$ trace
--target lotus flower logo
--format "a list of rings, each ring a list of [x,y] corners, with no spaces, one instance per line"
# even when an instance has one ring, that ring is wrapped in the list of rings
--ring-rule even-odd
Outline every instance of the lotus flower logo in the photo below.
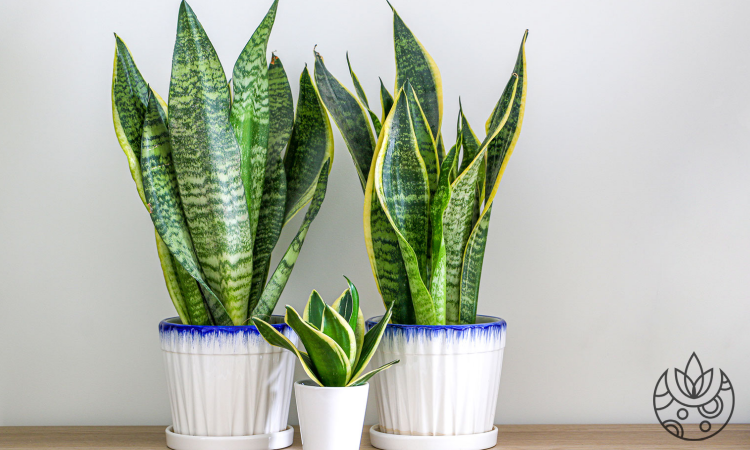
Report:
[[[689,359],[684,371],[676,368],[666,370],[658,380],[653,396],[654,410],[662,426],[673,435],[683,440],[698,441],[707,439],[719,433],[731,419],[734,407],[734,391],[731,383],[722,370],[713,368],[705,369],[694,352]]]

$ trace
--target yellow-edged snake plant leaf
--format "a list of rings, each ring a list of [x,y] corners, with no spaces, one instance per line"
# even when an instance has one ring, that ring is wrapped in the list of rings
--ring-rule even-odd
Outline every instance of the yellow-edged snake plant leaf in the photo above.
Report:
[[[372,358],[381,340],[387,324],[389,323],[392,315],[392,309],[389,308],[379,322],[365,334],[360,356],[358,358],[357,362],[352,371],[350,380],[356,380],[361,377],[369,362]]]
[[[359,386],[363,385],[369,381],[372,377],[383,371],[400,362],[400,360],[396,360],[389,363],[383,365],[378,368],[364,374],[357,378],[352,380],[347,386],[353,387],[354,386]]]
[[[346,276],[345,278],[349,286],[349,291],[351,299],[351,308],[346,307],[348,302],[344,303],[344,311],[342,315],[349,324],[349,325],[353,330],[356,329],[358,321],[358,316],[354,312],[360,310],[359,303],[359,294],[357,289],[355,285]]]
[[[364,316],[360,308],[357,308],[358,313],[356,317],[352,316],[349,321],[351,327],[352,320],[353,318],[356,322],[353,328],[355,336],[355,340],[357,348],[357,352],[356,361],[358,361],[362,347],[365,331],[365,327]],[[345,313],[353,307],[352,296],[349,288],[342,293],[342,294],[332,305],[331,307],[339,312],[342,316],[346,318]]]
[[[294,120],[294,112],[292,94],[286,73],[280,59],[273,54],[268,69],[269,101],[269,115],[270,119],[265,177],[258,222],[253,245],[253,282],[248,310],[252,312],[260,297],[268,277],[272,253],[278,241],[283,226],[286,200],[286,176],[282,158],[282,154],[289,140]]]
[[[284,163],[287,181],[287,195],[285,211],[285,224],[311,200],[322,165],[328,160],[333,161],[333,139],[331,126],[327,114],[309,74],[306,66],[300,76],[300,86],[295,119],[288,146],[284,158]]]
[[[435,307],[426,285],[429,278],[429,266],[428,252],[431,244],[429,240],[429,204],[430,198],[429,181],[424,162],[421,157],[411,122],[407,98],[402,88],[397,97],[393,109],[383,126],[381,147],[376,158],[375,177],[375,191],[385,214],[398,237],[401,254],[408,277],[415,314],[418,323],[435,323]]]
[[[442,93],[442,83],[440,73],[436,64],[427,51],[402,20],[394,8],[389,4],[393,11],[394,42],[396,65],[396,92],[408,81],[413,87],[433,136],[437,139],[440,134],[443,104]]]
[[[385,122],[386,119],[389,114],[394,102],[392,95],[388,91],[385,87],[381,79],[379,77],[380,85],[380,97],[382,109],[382,117],[381,122]],[[380,133],[377,134],[380,135]]]
[[[434,196],[437,185],[439,170],[439,161],[437,151],[436,144],[423,111],[417,99],[411,83],[407,80],[404,86],[404,90],[408,103],[410,117],[420,154],[425,165],[429,181],[430,191],[430,197]]]
[[[461,131],[463,138],[463,145],[461,163],[458,173],[463,173],[472,161],[474,160],[480,149],[480,142],[470,126],[464,114],[461,103],[459,98],[459,111],[461,126]]]
[[[355,90],[359,99],[366,108],[372,122],[375,132],[375,140],[377,140],[377,136],[379,136],[382,126],[381,122],[377,116],[370,108],[369,103],[366,96],[364,91],[355,73],[352,68],[349,57],[348,52],[346,54],[347,63],[351,78],[355,87]],[[369,174],[369,171],[364,174],[366,175]]]
[[[328,71],[319,52],[315,52],[315,68],[314,72],[316,87],[325,106],[339,129],[352,157],[363,191],[364,191],[376,142],[373,136],[365,106]]]
[[[325,303],[322,298],[316,290],[313,290],[303,311],[303,320],[309,323],[319,330],[323,330]]]
[[[331,338],[337,343],[347,356],[349,361],[350,367],[356,363],[357,349],[356,338],[353,330],[342,316],[334,309],[330,306],[324,304],[323,316],[324,314],[323,326],[320,331]]]
[[[332,160],[328,158],[324,163],[319,172],[316,186],[312,200],[299,229],[264,289],[262,294],[252,314],[253,317],[258,316],[265,319],[271,315],[292,271],[310,226],[318,213],[325,197],[330,165]]]
[[[266,57],[267,45],[276,14],[278,0],[275,0],[267,13],[245,46],[234,66],[232,76],[233,95],[230,114],[230,121],[241,151],[241,176],[245,191],[251,234],[254,239],[258,223],[266,172],[269,131],[269,81]]]
[[[208,285],[220,298],[233,323],[237,325],[245,323],[252,279],[252,234],[241,175],[241,160],[240,149],[229,121],[230,95],[228,84],[218,57],[203,28],[191,8],[183,1],[180,6],[176,40],[174,49],[169,99],[169,128],[172,146],[172,154],[185,216],[196,254]]]
[[[185,302],[177,275],[175,270],[180,265],[173,258],[169,249],[159,235],[155,228],[154,232],[156,240],[157,250],[167,289],[171,299],[180,319],[182,324],[193,324],[186,308]]]
[[[299,350],[282,334],[275,329],[272,325],[257,317],[251,319],[265,340],[272,345],[286,349],[294,353],[298,358],[303,368],[309,377],[320,386],[324,386],[320,380],[315,372],[312,361],[307,353]]]
[[[474,323],[475,319],[481,274],[492,204],[501,179],[520,134],[524,114],[527,89],[527,80],[525,50],[525,45],[528,35],[528,29],[524,34],[514,70],[518,77],[517,88],[512,101],[508,101],[504,92],[487,124],[488,134],[486,140],[487,162],[485,188],[485,205],[468,241],[463,260],[460,296],[460,323]],[[505,122],[499,117],[506,117]]]
[[[173,161],[173,153],[164,113],[160,111],[161,107],[154,95],[150,95],[144,122],[141,149],[141,165],[143,172],[144,193],[152,220],[159,235],[177,262],[196,280],[205,286],[210,295],[209,304],[212,310],[212,315],[218,324],[231,325],[231,320],[217,298],[213,296],[205,282],[193,248],[191,236],[183,213]],[[209,323],[202,297],[183,295],[185,309],[191,323]]]
[[[286,312],[285,321],[299,336],[305,347],[314,367],[315,372],[325,387],[342,387],[346,385],[352,373],[352,367],[345,352],[333,339],[304,321],[292,306],[286,306]]]
[[[441,166],[437,189],[431,203],[431,231],[432,243],[431,257],[432,271],[430,289],[431,296],[435,305],[436,324],[446,324],[446,251],[443,230],[443,214],[450,198],[451,192],[450,174],[454,169],[462,136],[459,134],[457,143],[448,153]]]

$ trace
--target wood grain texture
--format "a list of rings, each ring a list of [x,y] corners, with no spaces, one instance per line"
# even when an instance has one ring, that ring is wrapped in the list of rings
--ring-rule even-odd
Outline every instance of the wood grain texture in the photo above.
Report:
[[[704,442],[687,442],[678,440],[670,435],[658,425],[500,425],[499,440],[495,449],[514,450],[547,450],[570,449],[576,450],[611,449],[687,450],[696,449],[731,449],[735,450],[750,449],[750,424],[730,424],[720,433]],[[122,427],[0,427],[0,449],[131,449],[148,450],[165,448],[165,426],[140,426]],[[371,449],[368,426],[363,431],[361,449]],[[297,428],[295,439],[289,450],[303,450]]]

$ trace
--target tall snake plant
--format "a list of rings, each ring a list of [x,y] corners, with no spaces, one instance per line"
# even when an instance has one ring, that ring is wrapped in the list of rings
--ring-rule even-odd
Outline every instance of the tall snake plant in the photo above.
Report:
[[[168,104],[146,83],[125,43],[116,36],[112,97],[115,132],[125,153],[139,195],[154,223],[158,253],[168,291],[183,324],[242,325],[255,316],[270,316],[289,277],[307,233],[323,202],[333,155],[333,140],[329,119],[307,69],[302,72],[296,114],[287,75],[279,58],[273,55],[269,65],[266,60],[267,43],[275,18],[278,0],[272,6],[240,54],[229,84],[216,52],[193,10],[183,1],[180,5],[173,59]],[[310,206],[298,231],[269,280],[270,257],[282,229],[309,201]]]
[[[492,205],[502,176],[520,134],[527,90],[525,47],[528,31],[524,34],[513,72],[485,126],[486,136],[482,141],[474,134],[460,106],[457,127],[457,141],[446,154],[441,131],[443,98],[440,72],[432,58],[393,8],[393,19],[396,69],[395,100],[381,83],[380,95],[383,112],[379,119],[371,109],[364,91],[347,58],[356,97],[326,69],[322,56],[316,52],[315,81],[324,104],[336,123],[352,156],[364,193],[364,234],[372,270],[385,306],[393,308],[393,322],[405,324],[470,324],[476,321],[477,299]]]

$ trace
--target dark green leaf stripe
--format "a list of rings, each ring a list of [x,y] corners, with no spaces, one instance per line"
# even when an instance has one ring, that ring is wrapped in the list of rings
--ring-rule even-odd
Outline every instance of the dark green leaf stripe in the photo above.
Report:
[[[271,325],[257,317],[253,318],[253,322],[265,340],[272,345],[286,349],[294,353],[300,361],[303,368],[309,377],[320,386],[324,386],[318,378],[309,355],[305,352],[299,351],[284,335],[279,332]]]
[[[370,108],[367,98],[363,89],[357,77],[352,68],[349,58],[348,51],[346,55],[349,70],[358,98],[363,103],[366,108],[372,122],[375,132],[375,141],[377,141],[377,137],[380,133],[382,127],[381,122],[377,116]],[[369,175],[369,171],[364,174]]]
[[[384,85],[381,79],[379,77],[380,83],[380,95],[382,110],[382,117],[381,122],[385,122],[385,121],[389,114],[394,102],[393,98]],[[380,135],[379,131],[377,135]]]
[[[240,175],[240,150],[229,122],[230,97],[227,82],[216,52],[190,7],[183,1],[180,7],[176,41],[174,50],[169,100],[169,122],[174,161],[184,212],[197,256],[209,287],[218,294],[234,324],[245,323],[252,278],[252,238],[244,189]]]
[[[136,66],[127,46],[116,34],[116,46],[113,71],[112,92],[113,122],[118,140],[127,158],[131,174],[136,186],[138,193],[145,205],[146,202],[143,190],[140,166],[140,145],[148,95],[148,89],[147,84]]]
[[[461,124],[461,130],[463,137],[463,147],[461,163],[458,173],[463,173],[479,152],[480,147],[480,143],[468,122],[463,112],[462,106],[459,99],[459,112]]]
[[[328,159],[333,160],[333,138],[330,123],[324,107],[312,82],[306,66],[300,78],[300,87],[294,124],[284,160],[285,169],[287,180],[287,196],[285,212],[285,224],[312,198],[321,165]]]
[[[268,39],[275,19],[278,1],[275,0],[266,15],[249,40],[235,64],[232,76],[233,92],[234,96],[231,107],[230,120],[241,151],[241,176],[245,191],[251,233],[254,238],[256,232],[265,178],[269,128],[269,83],[266,56]]]
[[[182,297],[185,303],[187,311],[190,317],[190,324],[195,325],[212,325],[199,284],[182,266],[174,257],[172,257],[173,263],[181,292]],[[226,324],[232,324],[228,320]]]
[[[396,62],[396,90],[399,90],[408,79],[413,87],[433,135],[438,137],[440,130],[442,115],[442,84],[439,71],[433,59],[393,8],[394,41]]]
[[[366,186],[367,175],[369,171],[375,144],[375,140],[371,130],[366,109],[354,95],[350,92],[328,71],[320,54],[315,51],[315,80],[317,89],[324,104],[339,129],[353,159],[363,192]]]
[[[435,306],[436,324],[446,324],[446,252],[443,228],[443,214],[451,196],[450,174],[454,167],[458,152],[458,143],[449,152],[441,165],[437,190],[431,204],[431,226],[432,248],[431,255],[432,273],[430,287],[430,292]]]
[[[179,283],[175,270],[179,264],[172,256],[167,246],[161,238],[156,230],[154,230],[156,239],[157,250],[167,289],[171,299],[180,319],[183,324],[192,324],[191,319],[188,313]]]
[[[283,226],[286,200],[286,178],[282,158],[282,154],[289,140],[294,120],[293,98],[287,76],[280,59],[273,54],[268,70],[269,90],[269,115],[270,119],[267,162],[258,225],[254,240],[253,263],[253,281],[249,307],[249,313],[255,308],[265,285],[268,275],[272,253],[277,243]]]
[[[285,320],[299,336],[304,343],[309,356],[323,385],[329,387],[344,387],[352,373],[352,369],[346,354],[334,340],[306,323],[291,306],[287,306]]]
[[[320,171],[312,200],[297,234],[279,263],[265,288],[258,303],[251,316],[267,317],[271,315],[292,271],[308,231],[310,225],[317,215],[325,197],[331,159],[327,159]]]
[[[409,81],[407,81],[403,88],[407,98],[410,116],[419,151],[425,166],[428,177],[430,189],[430,197],[434,195],[437,185],[439,170],[439,164],[436,145],[428,125],[422,109],[416,97],[416,95]]]
[[[375,170],[375,191],[386,215],[398,237],[402,256],[407,273],[416,317],[419,323],[433,323],[435,312],[432,300],[426,286],[426,282],[429,278],[429,272],[427,255],[429,245],[429,180],[417,144],[411,124],[407,98],[402,89],[397,97],[393,112],[386,121]]]
[[[486,244],[491,211],[491,204],[490,207],[484,212],[472,233],[466,248],[463,261],[460,296],[460,311],[458,323],[463,324],[472,324],[476,322],[477,303],[484,255]]]

